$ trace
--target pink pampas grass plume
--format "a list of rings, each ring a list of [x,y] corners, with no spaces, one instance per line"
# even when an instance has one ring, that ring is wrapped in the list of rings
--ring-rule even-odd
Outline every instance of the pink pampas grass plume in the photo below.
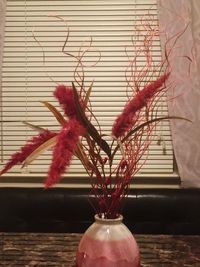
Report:
[[[20,163],[20,164],[37,148],[46,141],[55,136],[57,134],[47,130],[43,130],[38,136],[34,136],[32,139],[27,142],[27,144],[22,147],[21,147],[20,151],[13,154],[10,159],[0,173],[0,176],[6,172],[14,166]]]
[[[77,144],[79,140],[79,136],[84,134],[85,130],[84,129],[77,120],[73,119],[71,119],[65,124],[58,135],[57,143],[56,144],[53,151],[53,156],[51,165],[48,174],[48,176],[45,182],[45,187],[47,188],[53,185],[59,181],[61,176],[69,166]]]
[[[159,92],[164,88],[163,85],[168,78],[169,77],[169,73],[163,75],[157,79],[158,80],[152,82],[146,86],[133,97],[126,105],[122,113],[119,115],[114,123],[112,130],[112,134],[117,138],[118,138],[124,135],[132,126],[134,118],[135,113],[140,110],[145,106],[148,104],[149,100],[152,98]]]
[[[74,100],[74,95],[73,90],[71,87],[67,87],[64,85],[61,85],[57,86],[54,92],[54,96],[56,97],[63,109],[68,118],[78,118],[77,115],[76,106]]]

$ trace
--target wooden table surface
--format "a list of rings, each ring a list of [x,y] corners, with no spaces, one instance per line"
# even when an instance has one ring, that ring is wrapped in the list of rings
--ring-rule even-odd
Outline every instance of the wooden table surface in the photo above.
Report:
[[[72,267],[74,264],[76,249],[82,234],[64,234],[52,233],[48,234],[34,233],[0,233],[0,266],[5,267],[28,267],[35,266],[39,267],[41,266]],[[140,248],[141,256],[141,267],[149,267],[153,266],[158,267],[171,267],[175,266],[180,267],[189,266],[196,267],[200,267],[200,236],[180,236],[158,235],[135,235],[137,241]]]

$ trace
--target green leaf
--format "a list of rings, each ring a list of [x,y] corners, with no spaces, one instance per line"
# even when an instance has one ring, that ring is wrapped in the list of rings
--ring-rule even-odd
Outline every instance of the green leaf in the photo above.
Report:
[[[109,146],[105,140],[101,138],[101,137],[96,129],[92,124],[87,118],[80,105],[77,90],[73,82],[72,81],[72,85],[74,92],[74,98],[78,114],[80,120],[83,125],[87,130],[90,135],[102,149],[108,156],[110,159],[111,155],[111,151]]]

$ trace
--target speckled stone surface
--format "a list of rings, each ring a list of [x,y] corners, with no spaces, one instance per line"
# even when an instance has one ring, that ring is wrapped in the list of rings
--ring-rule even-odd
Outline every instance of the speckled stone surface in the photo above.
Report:
[[[28,267],[35,266],[40,267],[40,266],[73,267],[74,263],[77,246],[81,237],[81,234],[56,234],[16,233],[0,233],[0,266],[5,267]],[[136,239],[140,248],[141,258],[141,267],[171,267],[175,266],[180,267],[189,266],[196,267],[200,267],[200,236],[187,236],[149,235],[135,235]]]

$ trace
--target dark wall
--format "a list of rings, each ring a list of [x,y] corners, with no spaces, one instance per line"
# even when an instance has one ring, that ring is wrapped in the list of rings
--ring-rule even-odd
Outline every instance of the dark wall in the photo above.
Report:
[[[95,212],[93,210],[88,200],[89,189],[65,189],[57,188],[45,190],[41,188],[0,188],[0,232],[81,232],[85,231],[93,221]],[[130,191],[129,197],[126,199],[122,213],[124,217],[124,222],[132,232],[143,234],[200,234],[200,189],[136,189]]]

